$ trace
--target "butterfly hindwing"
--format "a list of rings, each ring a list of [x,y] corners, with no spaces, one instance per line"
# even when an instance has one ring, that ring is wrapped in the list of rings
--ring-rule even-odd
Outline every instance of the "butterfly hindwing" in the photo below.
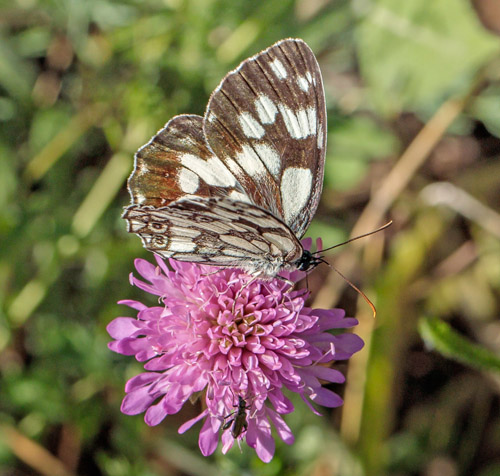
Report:
[[[130,231],[140,235],[145,248],[164,257],[226,267],[235,267],[251,271],[260,270],[265,274],[275,274],[289,263],[296,261],[302,255],[302,246],[286,225],[267,211],[247,202],[238,202],[225,198],[199,198],[180,199],[167,207],[157,208],[146,206],[132,206],[127,209],[125,216],[129,223]]]

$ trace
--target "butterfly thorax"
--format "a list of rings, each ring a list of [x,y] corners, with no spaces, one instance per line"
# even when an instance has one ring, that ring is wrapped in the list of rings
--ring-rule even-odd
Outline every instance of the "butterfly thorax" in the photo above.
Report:
[[[266,255],[262,260],[250,262],[246,266],[244,265],[241,267],[246,273],[265,280],[270,280],[276,277],[280,273],[284,271],[294,271],[298,269],[295,262],[288,262],[287,259],[282,256],[278,256]]]
[[[303,250],[302,256],[296,261],[292,264],[299,270],[302,271],[306,271],[314,268],[323,261],[322,258],[316,256],[308,250]]]

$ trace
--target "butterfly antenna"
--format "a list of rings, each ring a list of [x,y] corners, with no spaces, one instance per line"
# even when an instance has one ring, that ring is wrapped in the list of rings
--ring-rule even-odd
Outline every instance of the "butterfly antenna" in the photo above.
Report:
[[[370,307],[373,313],[373,316],[375,319],[376,315],[376,309],[374,305],[370,300],[364,293],[336,268],[321,257],[317,258],[322,262],[329,266],[331,268],[338,274],[356,291],[360,294]]]
[[[312,253],[313,255],[327,251],[331,250],[349,243],[368,236],[372,235],[381,231],[387,228],[391,225],[392,225],[393,221],[392,220],[375,230],[358,236],[353,238],[348,239],[348,240],[330,247],[322,250],[318,251]]]

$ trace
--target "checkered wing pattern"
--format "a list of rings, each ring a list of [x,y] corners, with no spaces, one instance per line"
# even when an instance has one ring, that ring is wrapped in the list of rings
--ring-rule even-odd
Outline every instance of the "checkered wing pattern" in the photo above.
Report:
[[[317,208],[322,190],[326,139],[326,114],[322,78],[315,56],[307,45],[301,40],[284,40],[242,63],[237,69],[227,75],[211,96],[205,116],[204,129],[206,138],[211,148],[238,180],[254,203],[268,210],[282,219],[299,238],[304,234]]]
[[[269,212],[246,202],[239,202],[226,198],[201,198],[193,197],[177,201],[166,207],[156,209],[152,207],[130,207],[127,212],[131,232],[138,233],[141,237],[144,247],[151,250],[164,257],[172,257],[179,260],[224,267],[237,267],[260,276],[274,276],[280,271],[288,268],[287,263],[292,263],[301,257],[302,251],[300,244],[287,227]]]
[[[185,115],[175,117],[136,154],[134,171],[128,181],[132,202],[124,214],[130,231],[140,236],[146,249],[165,257],[225,267],[241,268],[255,275],[271,277],[286,269],[294,269],[304,252],[299,240],[307,228],[317,207],[322,187],[325,149],[326,115],[321,73],[313,53],[302,40],[288,39],[277,43],[266,50],[246,60],[226,76],[212,94],[204,117]]]
[[[217,156],[211,150],[205,139],[203,131],[203,118],[195,115],[181,115],[173,118],[145,145],[136,152],[134,170],[128,181],[128,187],[132,200],[132,205],[152,206],[157,208],[166,206],[175,201],[192,194],[198,197],[225,196],[232,193],[245,194],[234,176]]]

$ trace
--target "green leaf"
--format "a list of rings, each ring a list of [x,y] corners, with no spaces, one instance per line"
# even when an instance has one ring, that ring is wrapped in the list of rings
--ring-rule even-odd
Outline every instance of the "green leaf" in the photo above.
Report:
[[[369,117],[361,115],[357,115],[350,118],[337,119],[328,138],[328,148],[327,165],[325,169],[325,184],[339,190],[346,190],[362,181],[369,169],[368,165],[370,161],[386,157],[394,153],[397,149],[397,140],[392,132],[380,126],[376,121]]]
[[[471,113],[484,124],[489,131],[491,133],[500,138],[500,88],[497,86],[492,86],[483,91],[481,95],[476,98],[471,108]]]
[[[375,159],[384,158],[394,152],[397,146],[397,141],[393,133],[389,130],[380,126],[374,119],[363,115],[357,115],[337,121],[328,137],[328,145],[332,150],[333,157],[344,156],[354,157],[360,160],[367,161]]]
[[[426,317],[421,319],[418,326],[420,335],[427,345],[447,357],[480,370],[500,372],[500,357],[496,356],[493,352],[470,341],[453,330],[449,324],[439,319]]]
[[[482,28],[468,0],[442,0],[434,2],[423,2],[419,0],[379,0],[360,13],[362,20],[357,36],[360,65],[372,102],[378,111],[391,115],[409,108],[425,113],[432,111],[446,98],[466,91],[478,68],[499,51],[498,39]]]

